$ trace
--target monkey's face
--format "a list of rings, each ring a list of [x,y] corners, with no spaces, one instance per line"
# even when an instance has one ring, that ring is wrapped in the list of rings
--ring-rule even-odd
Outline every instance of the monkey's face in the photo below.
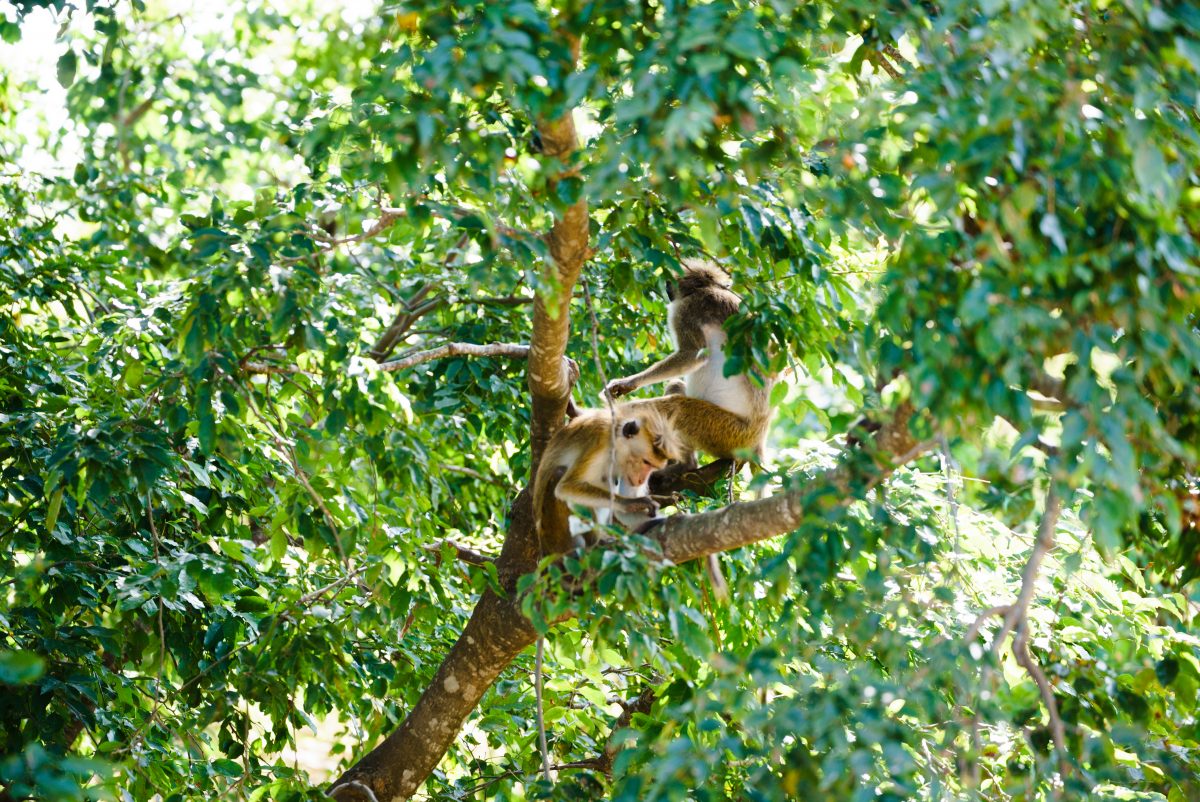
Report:
[[[641,422],[635,419],[624,422],[621,428],[619,442],[620,450],[623,454],[618,454],[620,467],[626,482],[635,487],[644,485],[653,471],[660,469],[671,463],[675,457],[671,452],[667,438]]]

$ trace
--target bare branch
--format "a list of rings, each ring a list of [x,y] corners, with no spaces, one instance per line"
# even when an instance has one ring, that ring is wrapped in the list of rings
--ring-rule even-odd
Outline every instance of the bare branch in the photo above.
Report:
[[[153,94],[144,100],[121,119],[121,125],[127,128],[131,127],[139,121],[153,106],[156,99]]]
[[[525,345],[501,343],[490,344],[448,343],[437,347],[417,352],[396,360],[380,363],[379,369],[390,372],[404,370],[423,363],[450,356],[476,356],[489,357],[500,356],[521,359],[526,358],[530,352],[530,347]]]
[[[1022,620],[1014,638],[1012,648],[1013,654],[1017,661],[1027,672],[1038,686],[1043,702],[1047,709],[1051,733],[1060,762],[1060,770],[1065,774],[1068,767],[1066,761],[1067,754],[1064,724],[1058,711],[1056,700],[1048,680],[1041,668],[1032,657],[1028,648],[1028,620]]]
[[[458,560],[473,565],[484,565],[491,562],[495,559],[449,539],[445,539],[434,543],[425,545],[423,548],[438,555],[439,565],[443,548],[448,547],[454,550]]]
[[[984,623],[990,618],[1008,613],[1013,605],[999,605],[987,609],[981,613],[971,625],[966,632],[963,639],[965,643],[970,644],[978,637]]]
[[[838,505],[848,504],[857,496],[851,492],[851,480],[856,475],[864,480],[859,493],[865,493],[892,474],[895,470],[920,456],[932,447],[931,441],[916,441],[908,427],[914,412],[911,405],[905,403],[895,409],[891,417],[877,426],[872,440],[861,449],[852,447],[840,464],[819,476],[770,497],[739,503],[696,515],[675,515],[650,532],[662,544],[664,556],[677,564],[757,542],[798,528],[804,517],[803,502],[809,491],[816,487],[829,487],[838,490]],[[853,461],[867,459],[865,464]]]
[[[872,54],[874,56],[870,59],[870,63],[882,69],[892,78],[898,80],[902,78],[902,75],[897,68],[893,65],[884,51],[877,51]]]
[[[494,476],[490,476],[469,467],[452,464],[440,463],[439,469],[447,472],[459,474],[470,477],[479,481],[492,484],[506,488],[510,485],[508,482]]]
[[[247,361],[242,364],[242,368],[244,372],[252,374],[276,374],[291,375],[308,373],[295,365],[285,364],[276,364],[260,362],[253,362]]]
[[[1055,529],[1063,508],[1062,498],[1052,484],[1046,494],[1043,514],[1039,527],[1037,539],[1022,573],[1021,587],[1018,597],[1005,614],[1004,623],[993,638],[991,649],[994,655],[998,652],[1004,638],[1015,629],[1020,622],[1024,621],[1035,591],[1041,564],[1053,546]]]
[[[375,346],[371,349],[370,354],[377,362],[383,360],[391,353],[395,346],[421,317],[437,309],[444,303],[444,299],[437,297],[427,301],[427,297],[438,285],[430,280],[420,287],[403,305],[393,322],[381,336]],[[443,269],[449,267],[462,253],[465,245],[469,238],[469,234],[463,233],[444,258],[441,265]]]

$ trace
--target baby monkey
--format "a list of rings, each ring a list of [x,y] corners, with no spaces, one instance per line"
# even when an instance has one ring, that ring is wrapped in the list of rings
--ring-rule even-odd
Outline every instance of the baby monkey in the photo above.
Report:
[[[667,418],[658,410],[648,407],[634,409],[617,404],[614,415],[607,409],[582,410],[552,437],[542,458],[534,484],[535,521],[544,554],[563,553],[581,545],[564,525],[566,504],[576,504],[598,511],[608,511],[610,502],[617,519],[629,526],[653,518],[659,506],[648,494],[648,480],[651,473],[680,458],[681,446]],[[562,473],[552,495],[557,501],[552,523],[547,516],[548,492],[552,479],[561,469]]]

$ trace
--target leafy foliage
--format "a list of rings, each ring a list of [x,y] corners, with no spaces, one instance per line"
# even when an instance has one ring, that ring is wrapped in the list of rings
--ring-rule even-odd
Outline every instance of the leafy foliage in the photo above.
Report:
[[[571,310],[579,397],[596,399],[604,380],[666,353],[664,284],[687,256],[720,258],[745,301],[729,327],[732,371],[795,371],[778,402],[771,469],[754,488],[812,487],[804,525],[788,536],[723,555],[735,601],[714,605],[698,569],[657,564],[635,537],[525,580],[542,591],[563,571],[590,577],[580,596],[527,599],[534,621],[575,613],[548,633],[548,729],[558,784],[539,782],[529,654],[499,679],[425,789],[431,798],[791,799],[817,792],[830,799],[1195,799],[1200,793],[1195,575],[1200,574],[1198,281],[1200,13],[1189,4],[1085,3],[409,3],[328,13],[320,3],[196,5],[175,14],[138,2],[0,5],[0,61],[32,65],[0,74],[0,454],[0,778],[11,798],[320,799],[320,777],[296,761],[297,736],[337,723],[331,754],[348,764],[411,711],[495,570],[456,561],[455,544],[499,554],[511,501],[530,473],[524,364],[455,356],[393,371],[385,362],[448,342],[527,343],[550,223],[580,197],[589,201],[593,251]],[[1038,685],[1012,655],[963,636],[981,610],[1013,600],[1050,485],[1071,498],[1030,613],[1029,640],[1067,730],[1064,772]],[[818,483],[863,415],[874,420],[903,400],[919,410],[912,427],[940,449],[845,507]],[[582,142],[565,178],[536,128],[573,110]],[[646,694],[607,776],[594,769],[621,703]],[[724,490],[680,502],[681,512],[722,506]]]

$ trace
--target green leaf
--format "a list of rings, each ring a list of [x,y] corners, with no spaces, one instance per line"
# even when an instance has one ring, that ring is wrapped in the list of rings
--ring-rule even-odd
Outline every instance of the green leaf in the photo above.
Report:
[[[43,658],[33,652],[25,651],[6,651],[0,651],[0,683],[11,685],[23,685],[31,683],[43,675],[45,664]]]
[[[78,60],[77,56],[73,50],[68,49],[58,60],[56,73],[58,82],[63,88],[69,88],[73,83],[76,75]]]
[[[556,196],[564,205],[571,205],[577,202],[582,195],[583,183],[581,179],[574,177],[567,177],[558,181],[555,187]]]
[[[53,491],[49,499],[45,519],[46,532],[53,533],[60,510],[63,497],[63,489],[59,488]]]

